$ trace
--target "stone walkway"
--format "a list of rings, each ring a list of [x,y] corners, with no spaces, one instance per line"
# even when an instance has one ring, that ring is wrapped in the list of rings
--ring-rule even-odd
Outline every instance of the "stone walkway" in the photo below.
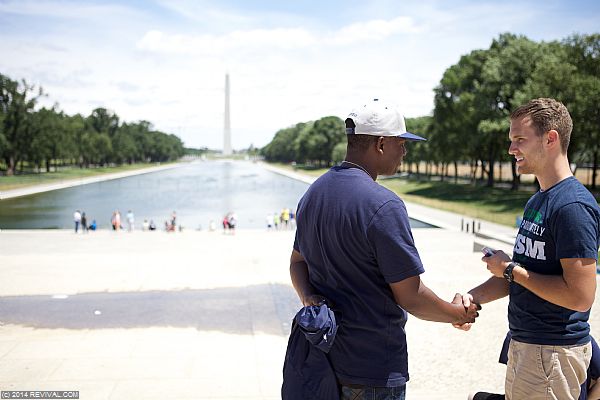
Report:
[[[278,399],[281,382],[281,370],[291,319],[300,306],[289,280],[288,262],[294,232],[239,231],[234,237],[217,232],[96,232],[78,236],[70,231],[3,231],[0,235],[0,390],[79,390],[82,399]],[[411,378],[408,388],[409,399],[465,399],[469,391],[477,389],[501,390],[504,367],[497,363],[498,352],[507,327],[505,316],[507,302],[503,300],[485,307],[478,322],[470,332],[457,331],[448,325],[428,322],[411,317],[407,325]],[[487,278],[488,274],[478,253],[472,253],[473,235],[442,229],[417,229],[413,233],[426,268],[423,281],[443,298],[450,299],[456,291],[465,291]],[[599,315],[593,310],[592,322],[596,327]]]

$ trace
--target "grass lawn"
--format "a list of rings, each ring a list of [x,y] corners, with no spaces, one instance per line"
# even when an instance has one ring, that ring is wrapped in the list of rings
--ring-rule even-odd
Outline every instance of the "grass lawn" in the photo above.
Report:
[[[466,184],[457,184],[435,181],[415,181],[402,178],[381,179],[378,182],[398,194],[402,199],[434,208],[453,212],[509,226],[515,226],[517,216],[522,216],[524,206],[532,194],[528,191],[521,191],[515,192],[507,189],[491,188]]]
[[[24,175],[4,176],[0,176],[0,191],[14,189],[43,184],[56,183],[69,180],[90,177],[110,173],[122,172],[127,171],[152,167],[158,165],[153,163],[138,163],[130,165],[129,164],[115,167],[85,168],[81,169],[77,167],[73,167],[55,172],[45,173],[35,173]]]

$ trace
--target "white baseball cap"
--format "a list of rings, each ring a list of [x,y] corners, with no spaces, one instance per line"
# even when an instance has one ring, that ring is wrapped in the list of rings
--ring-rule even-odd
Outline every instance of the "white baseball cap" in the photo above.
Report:
[[[403,138],[407,140],[420,141],[428,140],[422,137],[406,131],[405,119],[402,112],[397,106],[383,102],[376,98],[363,105],[352,110],[347,118],[352,120],[355,126],[354,128],[346,127],[346,134],[350,135],[355,134],[360,134],[376,136],[390,136]]]

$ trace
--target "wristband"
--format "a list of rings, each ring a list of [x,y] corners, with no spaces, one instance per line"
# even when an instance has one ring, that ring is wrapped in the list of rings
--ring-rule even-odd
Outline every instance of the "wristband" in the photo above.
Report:
[[[516,267],[521,265],[515,262],[510,262],[508,266],[506,268],[503,273],[504,278],[509,282],[513,282],[514,281],[513,270]]]

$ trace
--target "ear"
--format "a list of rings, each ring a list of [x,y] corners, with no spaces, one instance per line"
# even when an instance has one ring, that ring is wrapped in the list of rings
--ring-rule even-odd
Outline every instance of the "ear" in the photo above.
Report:
[[[379,137],[377,141],[377,151],[381,153],[383,152],[384,146],[384,137]]]
[[[559,135],[557,131],[553,129],[547,132],[546,144],[550,147],[559,146],[560,146]]]

